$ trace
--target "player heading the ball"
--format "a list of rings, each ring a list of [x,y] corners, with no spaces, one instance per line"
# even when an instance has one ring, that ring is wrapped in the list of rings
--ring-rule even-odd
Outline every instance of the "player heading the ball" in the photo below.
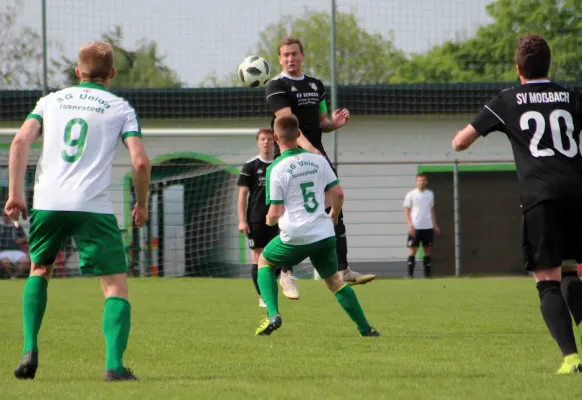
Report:
[[[269,335],[283,324],[279,311],[276,278],[272,268],[297,265],[308,258],[342,307],[355,323],[361,336],[379,336],[378,332],[370,326],[360,305],[354,290],[342,280],[338,272],[338,264],[334,226],[338,221],[340,211],[343,205],[343,193],[336,175],[327,161],[323,156],[308,152],[298,147],[297,141],[300,136],[299,123],[295,115],[286,115],[277,118],[274,123],[275,138],[279,144],[281,151],[281,156],[269,166],[267,172],[266,201],[270,205],[266,220],[267,225],[274,226],[279,225],[280,234],[269,242],[263,251],[259,260],[258,282],[261,294],[267,306],[268,317],[263,320],[256,331],[256,335]],[[326,193],[330,195],[331,209],[328,215],[325,210]]]
[[[9,159],[9,197],[5,207],[6,213],[16,220],[21,213],[26,218],[27,207],[23,197],[23,184],[30,146],[43,134],[42,155],[37,165],[29,238],[31,271],[23,292],[23,321],[24,343],[22,360],[14,373],[17,379],[34,379],[38,365],[38,336],[47,303],[47,288],[57,255],[65,238],[72,236],[79,250],[81,275],[98,275],[105,298],[102,327],[106,346],[104,381],[137,380],[132,371],[123,365],[123,356],[129,339],[131,310],[126,279],[128,267],[124,245],[109,195],[112,165],[118,144],[121,140],[127,148],[131,159],[133,184],[138,198],[132,213],[137,226],[143,226],[148,218],[147,197],[150,178],[150,162],[144,148],[138,116],[131,104],[105,89],[115,76],[112,45],[101,42],[92,42],[81,47],[75,72],[81,84],[46,95],[39,100],[12,141]]]

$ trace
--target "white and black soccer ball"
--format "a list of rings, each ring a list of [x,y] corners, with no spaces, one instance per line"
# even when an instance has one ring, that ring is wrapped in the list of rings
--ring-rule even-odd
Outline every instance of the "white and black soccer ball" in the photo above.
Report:
[[[270,67],[266,60],[259,56],[253,55],[245,58],[239,66],[238,69],[238,76],[242,83],[247,87],[254,88],[262,86],[268,82],[270,75]]]

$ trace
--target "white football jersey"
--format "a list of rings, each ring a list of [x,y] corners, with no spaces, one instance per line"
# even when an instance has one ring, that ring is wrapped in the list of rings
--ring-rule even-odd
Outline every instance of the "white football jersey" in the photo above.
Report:
[[[410,209],[412,223],[415,229],[433,229],[432,214],[432,209],[434,206],[434,195],[432,191],[428,189],[422,191],[415,189],[410,191],[406,194],[403,206]]]
[[[283,243],[298,245],[310,244],[330,237],[335,236],[333,221],[325,211],[325,191],[339,182],[336,175],[324,157],[298,148],[285,150],[267,169],[266,204],[284,204],[284,212],[279,220],[280,238]]]
[[[35,181],[33,208],[41,210],[68,211],[79,211],[108,214],[114,213],[108,191],[111,182],[112,164],[119,140],[132,136],[141,137],[139,119],[135,111],[127,101],[106,90],[102,85],[86,82],[79,85],[48,94],[40,99],[28,117],[38,119],[42,124],[42,153],[37,165]]]

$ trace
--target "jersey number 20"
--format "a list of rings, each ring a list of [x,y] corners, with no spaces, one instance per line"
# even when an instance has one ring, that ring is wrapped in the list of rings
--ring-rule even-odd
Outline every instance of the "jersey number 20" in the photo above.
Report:
[[[316,211],[319,205],[315,197],[315,192],[308,189],[315,186],[313,182],[305,182],[300,184],[305,209],[308,213],[312,213]],[[310,205],[310,200],[313,205]]]
[[[75,118],[70,120],[65,127],[64,132],[64,144],[69,148],[74,148],[74,153],[70,154],[67,149],[62,151],[61,155],[62,159],[66,162],[73,163],[79,159],[83,153],[87,135],[88,130],[88,126],[87,122],[83,119],[79,118]],[[73,128],[78,125],[79,127],[79,131],[77,140],[72,138],[72,134]]]
[[[578,146],[573,136],[574,128],[574,124],[572,116],[569,112],[561,109],[556,109],[548,117],[553,144],[553,148],[568,157],[573,158],[578,152]],[[520,128],[525,131],[529,129],[529,121],[535,120],[535,130],[529,145],[529,150],[534,157],[540,157],[555,156],[555,151],[550,148],[540,149],[539,144],[546,130],[546,121],[544,117],[540,112],[534,111],[530,111],[523,113],[520,119]],[[565,149],[560,125],[560,119],[563,121],[566,129],[564,133],[569,143]],[[579,149],[582,151],[582,144]]]

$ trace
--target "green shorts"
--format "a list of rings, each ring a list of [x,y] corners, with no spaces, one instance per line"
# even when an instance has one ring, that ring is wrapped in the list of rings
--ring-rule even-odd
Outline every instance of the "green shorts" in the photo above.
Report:
[[[80,257],[80,274],[85,275],[93,275],[97,276],[127,273],[128,267],[123,240],[114,214],[100,214],[87,212],[32,210],[30,220],[29,243],[29,250],[31,261],[41,265],[49,265],[53,264],[66,238],[72,235]]]
[[[268,262],[274,266],[283,267],[292,267],[300,263],[308,257],[312,264],[322,278],[328,278],[338,271],[338,262],[336,250],[336,240],[335,236],[331,237],[312,243],[304,245],[296,245],[284,244],[281,240],[279,235],[271,240],[263,250],[262,255]]]

